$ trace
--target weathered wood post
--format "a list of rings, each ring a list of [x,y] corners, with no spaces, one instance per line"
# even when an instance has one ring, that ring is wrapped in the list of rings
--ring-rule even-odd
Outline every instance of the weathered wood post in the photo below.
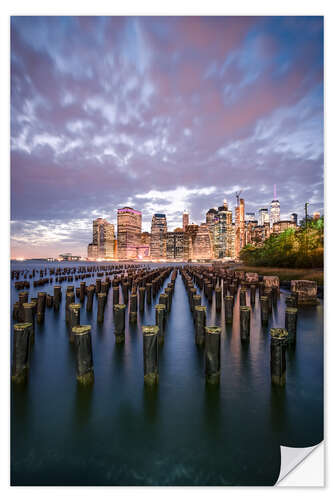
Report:
[[[20,383],[24,382],[27,376],[29,361],[30,338],[32,327],[32,323],[18,323],[14,325],[13,348],[12,370],[12,374],[11,378],[14,383]]]
[[[209,383],[218,383],[220,378],[220,357],[221,335],[221,327],[212,326],[208,327],[206,325],[205,330],[205,365],[206,381]]]
[[[76,368],[77,366],[76,375],[77,381],[82,384],[85,385],[93,383],[94,379],[93,358],[92,352],[91,331],[91,325],[83,325],[79,326],[73,326],[74,341],[76,352]]]
[[[125,315],[126,305],[124,304],[114,304],[113,308],[114,312],[114,320],[115,328],[114,330],[116,339],[116,343],[121,343],[125,341]]]
[[[86,292],[86,284],[85,282],[81,282],[80,285],[80,291],[79,298],[81,303],[83,303],[85,298]]]
[[[98,293],[98,303],[97,318],[97,322],[99,323],[103,323],[104,321],[104,312],[106,300],[106,293],[102,292],[100,293]]]
[[[215,289],[215,296],[216,312],[220,312],[221,310],[222,295],[222,291],[220,287],[217,286]]]
[[[26,323],[31,323],[31,330],[29,338],[30,344],[30,346],[32,346],[34,342],[35,336],[35,323],[34,304],[32,303],[24,303],[23,305],[24,313],[23,322]]]
[[[286,361],[285,356],[286,346],[288,338],[288,333],[286,329],[282,328],[273,328],[270,330],[271,338],[271,379],[273,384],[280,385],[284,385],[286,381]]]
[[[206,316],[206,306],[200,306],[195,306],[195,341],[197,345],[203,345],[205,340],[205,336]]]
[[[255,284],[251,284],[250,287],[250,301],[251,305],[255,305],[256,293],[256,286]]]
[[[156,305],[155,306],[155,321],[156,327],[157,325],[159,329],[158,336],[158,343],[163,345],[164,341],[165,328],[166,314],[166,308],[165,304],[158,304]]]
[[[240,309],[240,336],[242,341],[246,341],[249,340],[250,334],[250,327],[251,311],[250,307],[246,306],[241,306]]]
[[[24,291],[20,292],[19,293],[19,302],[18,300],[19,307],[18,320],[21,322],[25,321],[24,320],[24,310],[23,305],[24,303],[28,303],[28,292]]]
[[[80,314],[81,304],[77,303],[78,304],[72,303],[69,306],[70,317],[69,324],[69,340],[72,344],[74,341],[74,337],[73,328],[80,325]]]
[[[144,312],[145,298],[145,288],[143,287],[139,287],[139,310],[142,314]]]
[[[135,290],[135,293],[131,292],[130,297],[130,316],[129,318],[131,323],[136,323],[137,321],[137,294]]]
[[[224,300],[225,300],[225,322],[228,324],[232,324],[233,320],[233,296],[227,295]]]
[[[241,288],[240,291],[240,306],[246,306],[246,290],[245,288]]]
[[[65,311],[66,323],[69,324],[70,318],[70,310],[69,308],[70,304],[74,303],[75,301],[75,299],[74,292],[67,292],[66,294]]]
[[[196,294],[192,296],[193,308],[193,317],[195,322],[195,310],[196,306],[200,306],[201,304],[201,295],[197,294]]]
[[[169,298],[167,294],[166,293],[162,293],[161,295],[160,293],[159,302],[160,304],[164,304],[166,308],[166,313],[170,312],[169,311]]]
[[[297,323],[298,309],[296,308],[289,308],[291,307],[285,309],[285,329],[287,330],[288,334],[288,343],[293,344],[291,343],[295,343],[296,339]]]
[[[113,305],[118,304],[119,304],[119,286],[114,286],[113,289]]]
[[[54,295],[53,303],[54,311],[59,311],[60,304],[61,300],[61,286],[57,286],[59,285],[53,287],[54,292],[53,297]]]
[[[37,304],[37,313],[36,315],[38,324],[42,324],[44,321],[45,315],[46,297],[46,293],[44,292],[40,292],[38,293]]]
[[[92,312],[95,288],[93,285],[87,287],[87,294],[86,311],[88,312]]]
[[[146,290],[147,304],[150,305],[152,301],[152,283],[147,283],[146,286]]]
[[[151,326],[142,326],[143,338],[143,344],[144,366],[144,382],[149,385],[157,383],[159,375],[158,370],[158,331],[159,329],[157,325]]]
[[[269,315],[269,306],[268,297],[263,295],[260,297],[261,311],[261,320],[262,324],[266,324],[268,323]]]

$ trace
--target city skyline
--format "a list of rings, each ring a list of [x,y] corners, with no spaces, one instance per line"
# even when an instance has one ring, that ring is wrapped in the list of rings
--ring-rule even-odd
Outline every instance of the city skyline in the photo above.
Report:
[[[322,17],[136,18],[72,18],[12,17],[11,86],[11,203],[12,257],[56,255],[67,252],[84,256],[91,237],[91,220],[101,217],[116,225],[117,207],[133,206],[142,212],[142,231],[149,231],[153,213],[167,213],[169,231],[182,226],[182,214],[185,207],[190,213],[190,222],[204,222],[207,209],[222,204],[225,197],[234,214],[237,192],[242,191],[247,213],[270,207],[276,183],[281,209],[281,219],[289,219],[292,212],[303,218],[305,201],[310,202],[309,213],[323,210],[323,23]]]

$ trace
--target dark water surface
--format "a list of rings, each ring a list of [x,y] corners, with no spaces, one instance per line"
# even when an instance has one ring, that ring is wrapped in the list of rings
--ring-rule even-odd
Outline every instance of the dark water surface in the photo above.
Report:
[[[282,289],[278,304],[267,327],[261,328],[258,294],[251,318],[251,339],[247,347],[241,344],[239,332],[239,304],[236,300],[233,327],[225,326],[223,313],[216,313],[214,304],[207,312],[209,325],[221,325],[223,329],[221,349],[221,381],[218,387],[205,384],[203,350],[195,345],[193,321],[186,292],[181,277],[177,275],[171,313],[168,318],[164,344],[159,353],[159,383],[157,388],[146,388],[143,383],[143,358],[141,325],[155,323],[154,306],[160,294],[142,316],[138,312],[138,327],[126,324],[126,340],[124,345],[115,344],[112,313],[112,287],[109,292],[103,326],[96,324],[97,304],[95,298],[93,314],[86,313],[85,306],[81,308],[81,324],[91,324],[95,382],[92,388],[81,388],[77,385],[74,347],[69,343],[64,310],[66,285],[79,286],[80,281],[62,284],[63,296],[59,313],[46,308],[44,325],[37,325],[28,381],[23,387],[12,386],[11,409],[11,480],[13,485],[273,485],[278,478],[280,467],[280,446],[311,447],[323,440],[323,305],[307,309],[299,309],[296,348],[287,349],[287,382],[284,388],[272,387],[270,377],[270,345],[269,328],[275,326],[284,327],[285,293]],[[53,295],[53,284],[29,289],[29,299],[42,290]],[[43,263],[12,263],[12,269],[41,268]],[[12,283],[12,304],[19,298]],[[204,296],[201,303],[208,305]],[[95,279],[86,279],[87,285]]]

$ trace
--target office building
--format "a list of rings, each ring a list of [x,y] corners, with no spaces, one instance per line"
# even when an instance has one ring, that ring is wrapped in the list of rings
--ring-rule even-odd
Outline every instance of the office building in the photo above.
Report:
[[[158,213],[153,215],[152,219],[151,228],[151,236],[150,251],[150,255],[152,259],[166,259],[166,240],[167,226],[167,222],[165,214]]]
[[[141,212],[130,207],[124,207],[117,210],[117,255],[119,259],[135,259],[137,256],[137,252],[141,242],[142,216]]]

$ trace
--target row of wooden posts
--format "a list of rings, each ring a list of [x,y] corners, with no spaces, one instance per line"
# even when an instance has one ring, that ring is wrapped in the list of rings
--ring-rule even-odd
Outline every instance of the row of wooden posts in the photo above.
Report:
[[[206,307],[201,304],[201,296],[197,291],[202,289],[209,303],[213,302],[213,290],[215,290],[215,308],[217,313],[221,312],[223,296],[224,303],[225,323],[232,324],[235,312],[235,298],[239,288],[239,314],[240,338],[242,342],[250,341],[251,317],[251,308],[255,307],[257,287],[259,291],[261,318],[263,326],[268,323],[273,307],[277,305],[277,300],[280,292],[279,287],[275,285],[267,287],[263,281],[248,283],[238,278],[229,271],[211,272],[204,268],[188,266],[181,270],[183,281],[188,295],[195,326],[195,340],[198,345],[205,345],[205,361],[206,379],[210,382],[219,381],[220,369],[221,328],[217,326],[206,326]],[[284,385],[286,381],[286,348],[288,344],[295,344],[296,340],[298,310],[297,305],[297,294],[293,293],[286,297],[285,328],[270,328],[271,344],[271,374],[272,384]],[[247,291],[248,287],[250,291],[250,300],[251,306],[247,306]]]
[[[173,270],[171,281],[159,298],[159,304],[155,306],[156,312],[156,325],[158,329],[158,343],[163,343],[166,317],[170,310],[175,281],[177,273],[171,266],[147,271],[142,269],[135,271],[131,270],[127,274],[123,274],[112,281],[113,288],[114,330],[117,344],[125,341],[125,311],[129,303],[129,321],[134,325],[137,321],[138,308],[140,313],[144,312],[145,302],[150,305],[162,286],[165,280]],[[69,341],[75,344],[77,361],[77,380],[82,383],[90,383],[93,379],[93,363],[90,325],[80,325],[80,313],[81,307],[87,296],[86,307],[87,312],[92,312],[93,308],[94,297],[97,296],[97,323],[103,323],[105,306],[111,285],[110,277],[106,276],[105,282],[98,278],[94,285],[86,286],[86,282],[81,282],[74,292],[74,286],[67,285],[65,305],[65,316],[69,332]],[[13,382],[21,382],[25,380],[28,372],[30,353],[34,342],[35,330],[35,321],[40,324],[44,323],[46,307],[53,307],[55,312],[59,311],[62,295],[61,286],[57,285],[54,289],[54,296],[49,295],[44,292],[39,292],[37,298],[33,298],[28,302],[28,291],[19,292],[19,301],[14,304],[13,317],[18,323],[14,324],[12,377]],[[150,373],[144,374],[148,382],[154,378]],[[123,303],[120,303],[119,285],[121,286]],[[81,301],[75,304],[75,296]],[[153,364],[148,362],[145,366],[149,367]],[[151,349],[146,350],[150,353]]]
[[[77,355],[77,368],[78,380],[85,383],[92,380],[93,369],[88,368],[86,377],[84,370],[92,365],[91,325],[80,325],[80,310],[86,296],[86,311],[92,313],[94,297],[97,297],[97,322],[103,324],[105,307],[111,284],[113,289],[113,305],[116,343],[120,343],[125,341],[125,311],[129,303],[129,322],[135,324],[137,320],[137,310],[144,312],[145,301],[149,306],[167,277],[172,272],[171,280],[155,307],[156,315],[156,324],[143,326],[144,346],[144,360],[149,356],[158,360],[157,346],[164,341],[165,321],[171,306],[175,280],[177,276],[177,269],[170,267],[152,270],[140,269],[131,269],[110,281],[109,275],[103,280],[98,278],[93,285],[86,286],[86,282],[81,282],[79,287],[67,286],[65,303],[66,319],[69,329],[69,341],[75,343]],[[255,306],[257,287],[259,291],[262,324],[267,324],[273,307],[277,302],[279,286],[266,287],[263,282],[247,283],[236,277],[229,271],[212,271],[203,266],[185,266],[179,269],[189,298],[195,326],[195,340],[198,345],[205,345],[205,365],[207,382],[218,382],[220,375],[221,328],[217,326],[206,326],[206,307],[201,304],[201,295],[196,292],[202,289],[210,305],[215,297],[216,312],[221,312],[223,297],[224,303],[225,321],[228,325],[233,323],[235,298],[239,287],[240,311],[240,337],[242,341],[250,341],[251,308],[247,306],[247,288],[249,288],[251,307]],[[62,297],[61,286],[54,286],[54,296],[39,292],[37,297],[28,302],[28,291],[19,292],[19,301],[14,304],[13,317],[18,322],[14,327],[13,360],[13,381],[20,381],[24,379],[27,372],[29,352],[34,342],[35,319],[40,324],[44,322],[46,307],[53,307],[55,312],[59,310]],[[272,382],[283,385],[286,379],[285,357],[286,345],[295,342],[297,325],[297,294],[292,294],[286,298],[285,328],[271,328],[271,366]],[[144,374],[146,383],[158,380],[158,364],[146,361]],[[122,291],[123,303],[119,304],[120,286]],[[80,303],[75,303],[75,296],[79,299]],[[151,365],[155,371],[149,372]]]

